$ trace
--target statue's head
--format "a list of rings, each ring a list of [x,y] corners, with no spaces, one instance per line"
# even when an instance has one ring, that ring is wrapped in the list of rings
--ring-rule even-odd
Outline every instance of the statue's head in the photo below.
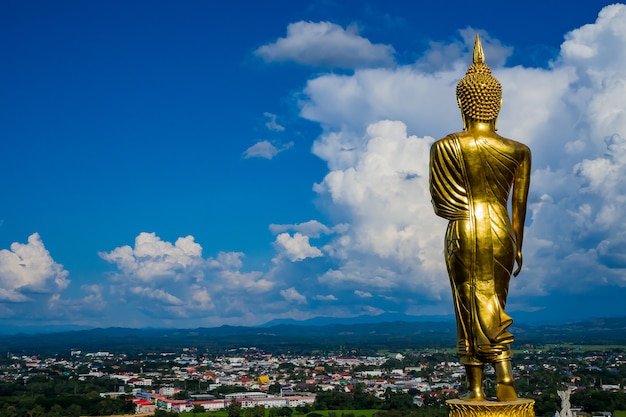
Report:
[[[457,100],[465,122],[469,119],[486,122],[495,121],[501,108],[502,98],[502,90],[501,85],[497,79],[491,75],[491,71],[484,61],[484,52],[477,33],[474,49],[473,62],[468,69],[464,78],[459,81],[456,90]]]

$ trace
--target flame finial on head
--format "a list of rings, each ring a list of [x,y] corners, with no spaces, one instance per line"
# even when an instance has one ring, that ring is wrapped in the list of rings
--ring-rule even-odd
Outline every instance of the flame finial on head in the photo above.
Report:
[[[496,119],[500,109],[502,98],[502,91],[500,83],[496,78],[492,76],[490,68],[486,65],[483,48],[478,33],[476,37],[473,54],[473,62],[468,69],[464,78],[459,81],[456,91],[457,99],[464,118],[488,122]]]
[[[476,35],[473,53],[473,62],[474,64],[483,63],[483,65],[485,61],[484,52],[482,45],[480,41],[480,38],[478,33],[476,33]]]

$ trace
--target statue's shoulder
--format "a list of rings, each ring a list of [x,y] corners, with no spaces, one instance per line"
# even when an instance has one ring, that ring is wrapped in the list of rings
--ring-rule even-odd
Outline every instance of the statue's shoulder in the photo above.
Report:
[[[449,134],[443,138],[436,140],[430,147],[435,148],[443,146],[448,146],[456,144],[461,138],[468,135],[467,132],[455,132],[457,133],[453,133]]]
[[[530,149],[528,146],[521,142],[498,135],[501,141],[508,147],[513,149],[518,153],[522,155],[530,155]]]

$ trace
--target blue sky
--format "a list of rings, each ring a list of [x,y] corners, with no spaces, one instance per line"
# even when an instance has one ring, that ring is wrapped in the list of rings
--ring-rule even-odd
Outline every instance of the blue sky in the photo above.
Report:
[[[428,148],[434,140],[462,127],[453,89],[469,64],[475,32],[481,33],[487,61],[505,91],[498,132],[532,147],[533,169],[522,273],[512,281],[508,309],[514,319],[557,320],[623,315],[626,289],[626,111],[626,6],[591,0],[566,9],[554,2],[483,2],[480,9],[473,2],[293,1],[80,2],[25,1],[4,3],[0,24],[1,65],[0,124],[0,327],[6,329],[127,326],[178,327],[261,324],[279,318],[372,316],[373,321],[391,312],[417,318],[453,314],[442,251],[445,222],[433,215],[427,190]]]

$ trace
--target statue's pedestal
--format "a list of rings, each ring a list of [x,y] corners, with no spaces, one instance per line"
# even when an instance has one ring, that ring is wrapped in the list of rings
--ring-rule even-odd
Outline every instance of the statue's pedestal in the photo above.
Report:
[[[517,399],[519,400],[506,402],[488,401],[469,401],[458,399],[454,399],[446,401],[449,411],[449,417],[535,417],[533,406],[534,400],[522,398]]]

